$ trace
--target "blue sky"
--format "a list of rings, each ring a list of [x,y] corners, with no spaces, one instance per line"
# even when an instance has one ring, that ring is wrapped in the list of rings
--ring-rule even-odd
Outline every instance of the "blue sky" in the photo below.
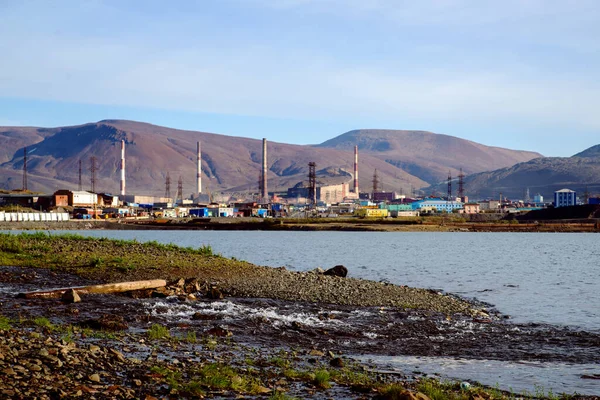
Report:
[[[600,142],[600,1],[509,0],[500,1],[422,0],[214,0],[170,2],[81,0],[71,1],[0,0],[0,125],[62,126],[115,118],[139,120],[166,126],[303,144],[323,142],[346,131],[361,128],[417,129],[452,135],[488,145],[538,151],[547,156],[569,156]]]

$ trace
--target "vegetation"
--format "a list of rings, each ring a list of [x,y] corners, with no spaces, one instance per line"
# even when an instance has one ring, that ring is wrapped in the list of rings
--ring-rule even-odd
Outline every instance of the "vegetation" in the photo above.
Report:
[[[168,328],[162,325],[158,324],[153,324],[147,333],[149,338],[155,340],[170,338],[171,337],[170,332]]]
[[[38,326],[39,327],[45,328],[51,331],[55,329],[55,327],[47,318],[43,317],[38,317],[33,320],[34,325]]]
[[[87,237],[71,234],[54,235],[43,232],[8,234],[0,234],[0,265],[35,267],[42,265],[47,268],[60,270],[89,278],[111,281],[134,279],[152,279],[158,277],[169,279],[198,276],[202,272],[209,273],[213,276],[225,270],[232,272],[248,268],[249,264],[245,262],[227,259],[215,254],[210,246],[202,246],[198,248],[180,247],[174,244],[161,244],[155,241],[143,243],[133,240],[118,240]]]
[[[0,331],[8,330],[11,329],[11,324],[9,318],[6,317],[0,314]]]

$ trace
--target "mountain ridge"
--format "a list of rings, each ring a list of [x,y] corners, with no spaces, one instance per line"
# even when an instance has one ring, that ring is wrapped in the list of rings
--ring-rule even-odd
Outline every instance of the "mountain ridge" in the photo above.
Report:
[[[162,196],[166,194],[165,179],[168,172],[174,183],[182,175],[185,197],[195,190],[196,162],[196,142],[200,141],[202,145],[203,188],[214,191],[243,192],[257,192],[262,154],[262,142],[256,139],[197,131],[174,129],[137,121],[106,119],[93,123],[51,128],[21,127],[0,127],[0,168],[5,178],[0,183],[6,190],[19,188],[18,176],[23,164],[22,155],[23,147],[28,146],[28,179],[33,190],[39,184],[39,191],[50,192],[59,188],[77,189],[79,159],[85,166],[82,181],[89,182],[89,158],[97,157],[96,188],[101,191],[119,192],[120,140],[126,140],[126,175],[128,192]],[[353,169],[353,149],[330,148],[327,144],[334,138],[319,145],[297,145],[268,141],[268,187],[270,191],[281,191],[307,179],[309,161],[316,162],[320,181],[324,183],[337,183],[350,180]],[[495,155],[506,160],[514,158],[529,159],[538,153],[498,149],[449,136],[454,143],[457,157],[439,156],[442,162],[436,161],[435,152],[440,150],[440,145],[431,146],[422,154],[413,155],[408,164],[423,177],[442,177],[453,167],[456,171],[462,163],[467,171],[480,170],[484,164],[496,165]],[[411,173],[398,162],[402,157],[392,150],[378,151],[363,149],[359,156],[359,179],[362,188],[370,188],[373,173],[376,169],[385,190],[408,191],[412,188],[425,187],[432,182]],[[470,148],[483,149],[474,167],[468,163],[468,154],[461,152],[461,143]],[[429,133],[434,143],[439,141],[435,133]],[[390,141],[388,146],[397,146],[396,142]],[[374,139],[368,136],[364,140]]]

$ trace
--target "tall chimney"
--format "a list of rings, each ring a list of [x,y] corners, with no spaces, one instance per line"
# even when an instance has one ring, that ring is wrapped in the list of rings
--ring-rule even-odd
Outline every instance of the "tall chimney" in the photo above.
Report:
[[[120,193],[123,197],[124,196],[126,191],[125,178],[125,140],[121,140],[121,174],[120,189]]]
[[[201,148],[200,141],[198,141],[197,144],[197,191],[198,195],[201,194],[202,187],[201,184]]]
[[[355,146],[354,151],[354,193],[358,195],[359,194],[358,177],[358,146]]]
[[[262,175],[262,191],[261,196],[263,201],[268,201],[267,177],[267,139],[263,137],[263,142]]]

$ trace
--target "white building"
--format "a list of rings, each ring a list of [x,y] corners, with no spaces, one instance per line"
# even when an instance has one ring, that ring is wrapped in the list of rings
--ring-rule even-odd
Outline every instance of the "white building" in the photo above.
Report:
[[[98,194],[85,191],[72,191],[72,207],[90,207],[98,204]]]

